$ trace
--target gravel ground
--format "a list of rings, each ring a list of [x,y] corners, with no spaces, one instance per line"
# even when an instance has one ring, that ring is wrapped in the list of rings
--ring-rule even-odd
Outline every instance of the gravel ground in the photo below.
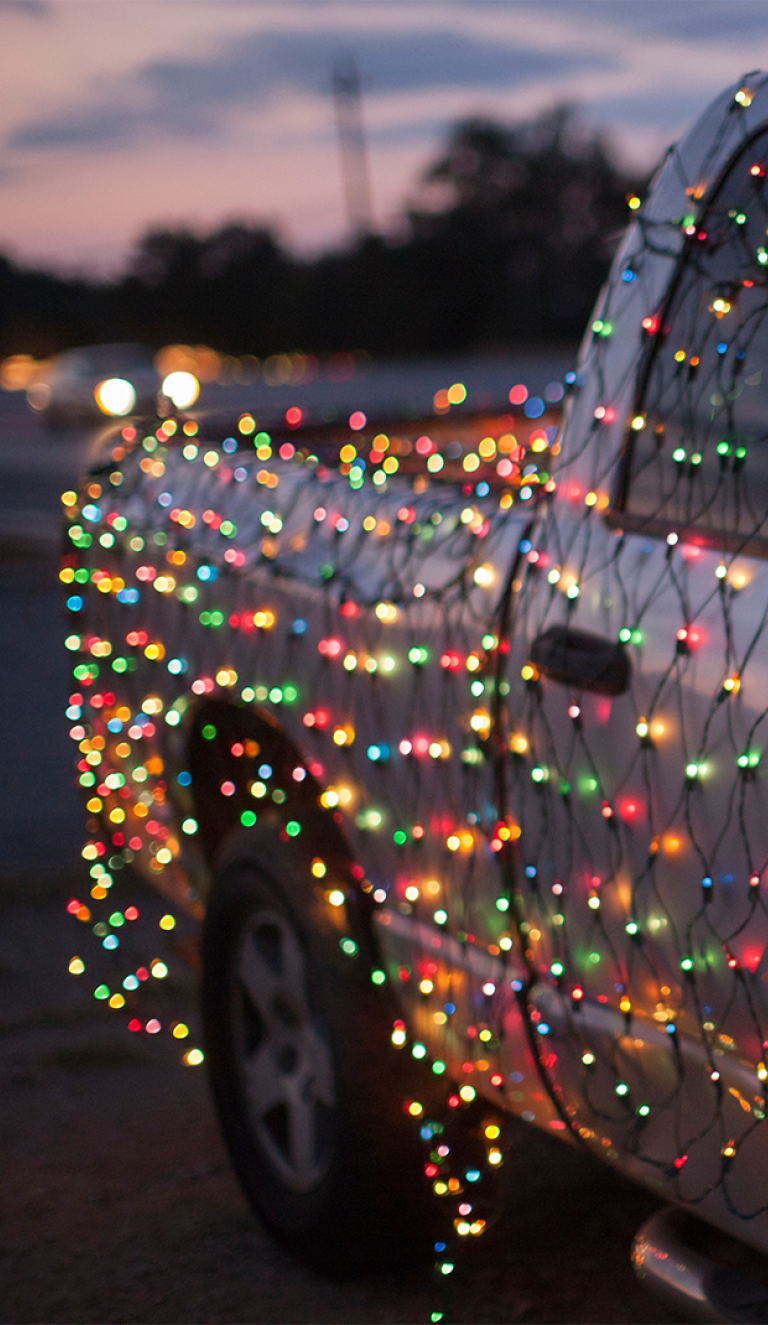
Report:
[[[252,1218],[229,1168],[217,1130],[203,1069],[182,1067],[176,1047],[128,1034],[123,1017],[95,1004],[86,985],[66,973],[69,959],[89,938],[64,912],[65,895],[6,902],[0,911],[0,1072],[3,1236],[0,1251],[0,1322],[412,1322],[428,1320],[433,1301],[428,1267],[338,1283],[324,1281],[289,1259]],[[633,1232],[655,1207],[652,1198],[566,1146],[521,1124],[508,1162],[509,1212],[460,1265],[451,1284],[450,1315],[455,1322],[663,1322],[671,1317],[644,1294],[630,1269],[629,1254]],[[165,1016],[195,1022],[195,983],[192,974],[169,957],[170,976],[161,989]],[[148,894],[141,906],[151,921],[155,899]]]

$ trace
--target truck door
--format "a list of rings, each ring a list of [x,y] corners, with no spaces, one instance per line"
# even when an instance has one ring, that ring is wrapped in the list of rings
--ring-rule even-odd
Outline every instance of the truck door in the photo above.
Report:
[[[698,201],[678,158],[663,176],[646,220],[620,253],[583,356],[581,393],[566,424],[556,497],[532,538],[516,608],[506,725],[508,810],[521,829],[517,859],[510,864],[511,899],[530,980],[529,1008],[544,1071],[574,1130],[603,1154],[618,1156],[641,1177],[761,1246],[766,1242],[763,1189],[768,1035],[768,806],[764,783],[768,721],[768,305],[768,132],[763,128],[734,144]],[[677,186],[682,217],[668,209]]]

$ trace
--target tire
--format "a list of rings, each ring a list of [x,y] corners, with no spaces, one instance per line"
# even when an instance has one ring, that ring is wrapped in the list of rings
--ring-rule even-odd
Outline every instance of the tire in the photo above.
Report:
[[[370,980],[366,966],[341,954],[339,929],[323,920],[328,905],[319,903],[307,858],[281,837],[278,825],[260,825],[228,842],[209,899],[203,938],[203,1014],[210,1080],[224,1138],[237,1176],[254,1211],[283,1244],[312,1267],[333,1275],[345,1275],[428,1253],[431,1240],[431,1206],[421,1168],[423,1157],[414,1124],[403,1113],[403,1101],[415,1083],[389,1042],[393,1011]]]

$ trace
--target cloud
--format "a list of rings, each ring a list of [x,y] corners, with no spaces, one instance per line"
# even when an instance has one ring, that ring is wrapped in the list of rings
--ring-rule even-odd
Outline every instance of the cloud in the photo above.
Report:
[[[52,9],[48,0],[0,0],[0,14],[17,14],[22,17],[28,17],[36,19],[42,18],[46,19],[52,17]]]
[[[500,13],[507,15],[538,13],[540,20],[558,17],[572,21],[606,21],[623,31],[688,38],[698,41],[716,40],[725,37],[740,41],[761,32],[768,32],[768,12],[763,0],[739,0],[736,4],[724,5],[722,0],[657,0],[647,0],[637,5],[617,5],[616,0],[544,0],[544,4],[529,0],[469,0],[439,0],[442,12],[465,16],[468,8],[473,12]],[[310,15],[330,15],[339,9],[339,0],[294,0]],[[264,9],[265,0],[208,0],[220,9],[223,2],[236,9]],[[413,8],[413,0],[387,0],[388,7],[406,12]],[[356,7],[370,11],[381,8],[381,0],[355,0]]]
[[[712,0],[644,0],[640,5],[625,0],[548,0],[546,10],[566,12],[572,17],[575,11],[580,17],[597,20],[603,25],[607,23],[637,36],[656,40],[664,38],[698,42],[718,42],[724,40],[743,42],[748,38],[768,34],[768,8],[763,0]]]
[[[597,119],[607,124],[643,125],[650,128],[689,123],[704,110],[711,99],[710,95],[697,88],[677,89],[662,85],[626,96],[614,95],[608,98],[590,100],[590,119]]]
[[[434,31],[398,32],[347,30],[342,37],[330,30],[253,33],[228,42],[208,57],[185,60],[154,60],[141,65],[109,98],[99,97],[90,104],[18,125],[9,135],[6,145],[15,149],[95,148],[131,144],[161,134],[183,137],[214,137],[223,133],[228,111],[262,105],[278,92],[330,93],[332,67],[339,59],[353,55],[358,61],[363,88],[368,99],[434,88],[489,90],[511,88],[587,70],[598,71],[616,67],[616,61],[605,54],[503,43],[464,35],[445,27]]]

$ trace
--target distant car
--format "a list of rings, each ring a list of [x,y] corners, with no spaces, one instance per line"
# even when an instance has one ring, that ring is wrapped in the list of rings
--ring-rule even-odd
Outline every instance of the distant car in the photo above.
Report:
[[[458,427],[439,419],[326,437],[303,428],[270,437],[247,415],[227,428],[173,419],[126,428],[68,508],[71,549],[62,571],[72,612],[73,690],[69,713],[90,815],[93,906],[69,905],[116,954],[133,908],[119,874],[127,860],[172,901],[179,918],[202,916],[204,1048],[232,1162],[255,1209],[288,1246],[325,1268],[352,1263],[427,1227],[409,1187],[407,1114],[426,1148],[421,1163],[451,1232],[436,1244],[439,1274],[450,1273],[454,1244],[484,1232],[494,1174],[504,1157],[500,1110],[586,1148],[730,1238],[728,1256],[768,1252],[768,829],[765,782],[768,717],[768,250],[768,77],[752,74],[720,97],[668,159],[621,246],[587,332],[561,432],[517,414]],[[701,1320],[767,1321],[768,1292],[704,1249],[707,1238],[664,1216],[637,1236],[636,1263]],[[152,964],[131,972],[121,960],[95,992],[138,1032],[163,1029],[143,1011]],[[454,1136],[464,1109],[479,1147],[470,1160]]]
[[[34,411],[44,414],[51,426],[67,426],[78,422],[112,416],[123,417],[136,413],[145,413],[156,408],[161,379],[154,365],[152,349],[141,344],[115,343],[70,349],[55,356],[46,364],[44,372],[27,389],[27,401]]]

